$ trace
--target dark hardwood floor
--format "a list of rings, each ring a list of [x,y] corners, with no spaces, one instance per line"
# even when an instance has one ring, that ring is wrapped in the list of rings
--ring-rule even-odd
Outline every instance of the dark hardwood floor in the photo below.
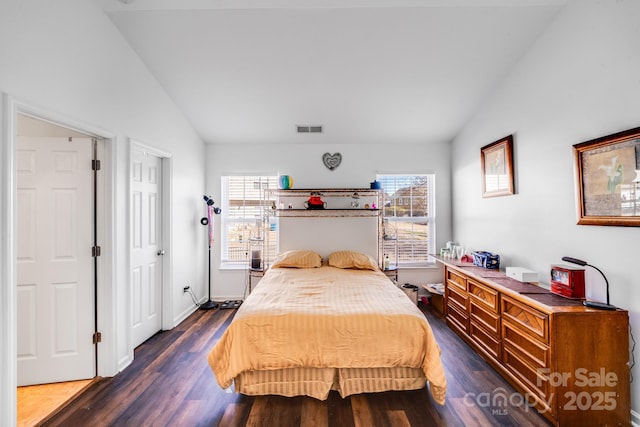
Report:
[[[231,321],[236,310],[197,311],[174,330],[158,333],[136,349],[133,364],[116,376],[99,381],[43,425],[48,426],[273,426],[281,427],[300,426],[549,426],[547,422],[516,393],[499,375],[448,328],[442,318],[421,302],[421,308],[429,320],[441,350],[448,383],[446,406],[435,405],[426,388],[414,391],[392,392],[358,395],[343,399],[333,391],[325,402],[306,397],[289,398],[277,396],[250,397],[223,390],[218,386],[206,360],[206,355]]]

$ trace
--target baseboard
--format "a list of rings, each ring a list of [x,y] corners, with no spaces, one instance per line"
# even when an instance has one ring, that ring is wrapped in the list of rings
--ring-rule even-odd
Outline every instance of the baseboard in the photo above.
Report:
[[[185,310],[176,317],[173,320],[173,327],[177,326],[188,317],[195,312],[198,308],[199,307],[194,304]],[[199,303],[205,302],[204,298],[203,300],[199,301]]]
[[[133,361],[133,351],[131,351],[131,353],[125,356],[118,361],[117,371],[116,374],[121,372],[129,366]]]
[[[640,427],[640,413],[636,412],[632,410],[631,413],[631,418],[632,426],[635,427]]]

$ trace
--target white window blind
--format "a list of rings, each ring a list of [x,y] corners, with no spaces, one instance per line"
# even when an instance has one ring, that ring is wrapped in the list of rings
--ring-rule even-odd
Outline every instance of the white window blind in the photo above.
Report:
[[[247,268],[252,250],[261,250],[263,259],[273,259],[277,249],[277,234],[275,224],[271,225],[267,223],[268,219],[263,214],[262,206],[270,206],[271,201],[265,200],[265,190],[269,188],[277,188],[278,176],[261,176],[230,175],[222,177],[221,260],[224,268]]]
[[[375,178],[381,183],[384,194],[384,227],[383,232],[385,236],[383,252],[390,257],[391,264],[407,267],[425,266],[434,263],[429,261],[428,255],[435,252],[435,199],[434,188],[435,174],[380,174]],[[395,259],[395,245],[397,245],[398,260]]]

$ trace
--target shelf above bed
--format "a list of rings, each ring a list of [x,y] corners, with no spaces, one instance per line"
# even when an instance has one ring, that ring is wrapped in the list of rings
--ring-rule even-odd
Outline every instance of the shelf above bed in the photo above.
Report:
[[[269,205],[267,209],[268,215],[279,217],[377,217],[381,215],[381,207],[383,199],[383,194],[382,190],[363,188],[306,188],[302,189],[265,189],[265,200]],[[307,203],[312,198],[319,199],[324,205],[324,209],[313,209],[309,209]]]
[[[307,188],[285,189],[265,189],[262,207],[263,222],[268,231],[276,231],[278,240],[278,252],[310,247],[323,256],[327,256],[337,250],[348,249],[369,254],[381,262],[383,244],[381,236],[385,194],[382,189],[352,188]],[[264,232],[267,238],[276,233]],[[318,197],[324,208],[318,206]],[[312,197],[314,205],[309,208]],[[269,242],[265,242],[264,247],[269,247]]]
[[[266,192],[276,196],[309,196],[311,192],[319,193],[324,196],[335,197],[352,197],[353,193],[357,193],[361,196],[378,196],[382,190],[363,188],[305,188],[301,189],[270,189]]]
[[[379,216],[381,211],[378,209],[277,209],[271,212],[273,212],[275,216],[280,217],[374,217]]]

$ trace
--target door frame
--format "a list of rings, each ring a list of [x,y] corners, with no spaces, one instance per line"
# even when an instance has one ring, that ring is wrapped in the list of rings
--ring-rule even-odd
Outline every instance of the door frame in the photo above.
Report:
[[[103,144],[102,174],[98,174],[98,188],[102,196],[97,199],[97,228],[100,244],[104,249],[97,259],[98,281],[96,292],[98,316],[97,327],[104,337],[97,350],[98,358],[96,369],[99,376],[109,376],[117,373],[116,347],[117,341],[114,311],[116,296],[113,281],[115,269],[115,248],[117,243],[115,217],[116,184],[116,150],[115,135],[105,130],[73,120],[40,108],[18,101],[9,95],[1,92],[0,115],[0,289],[0,342],[7,343],[0,355],[0,425],[14,425],[17,414],[16,406],[17,370],[16,267],[17,232],[16,227],[16,175],[15,162],[17,142],[16,137],[16,125],[18,113],[69,128],[101,140]]]
[[[171,153],[133,139],[129,139],[128,184],[129,222],[128,233],[128,258],[127,273],[130,278],[131,270],[131,247],[133,240],[133,229],[131,225],[133,220],[133,206],[131,202],[133,193],[133,184],[132,180],[133,170],[133,149],[138,149],[160,158],[162,169],[161,196],[162,204],[161,208],[162,222],[161,228],[162,236],[162,245],[165,252],[162,263],[161,316],[161,330],[171,330],[174,326],[172,317],[173,297],[171,283],[173,259],[171,208],[172,204],[172,165],[173,159]],[[128,347],[133,351],[132,330],[128,335]],[[132,328],[131,319],[133,307],[130,306],[128,328]],[[130,301],[133,301],[132,295],[129,294]]]

